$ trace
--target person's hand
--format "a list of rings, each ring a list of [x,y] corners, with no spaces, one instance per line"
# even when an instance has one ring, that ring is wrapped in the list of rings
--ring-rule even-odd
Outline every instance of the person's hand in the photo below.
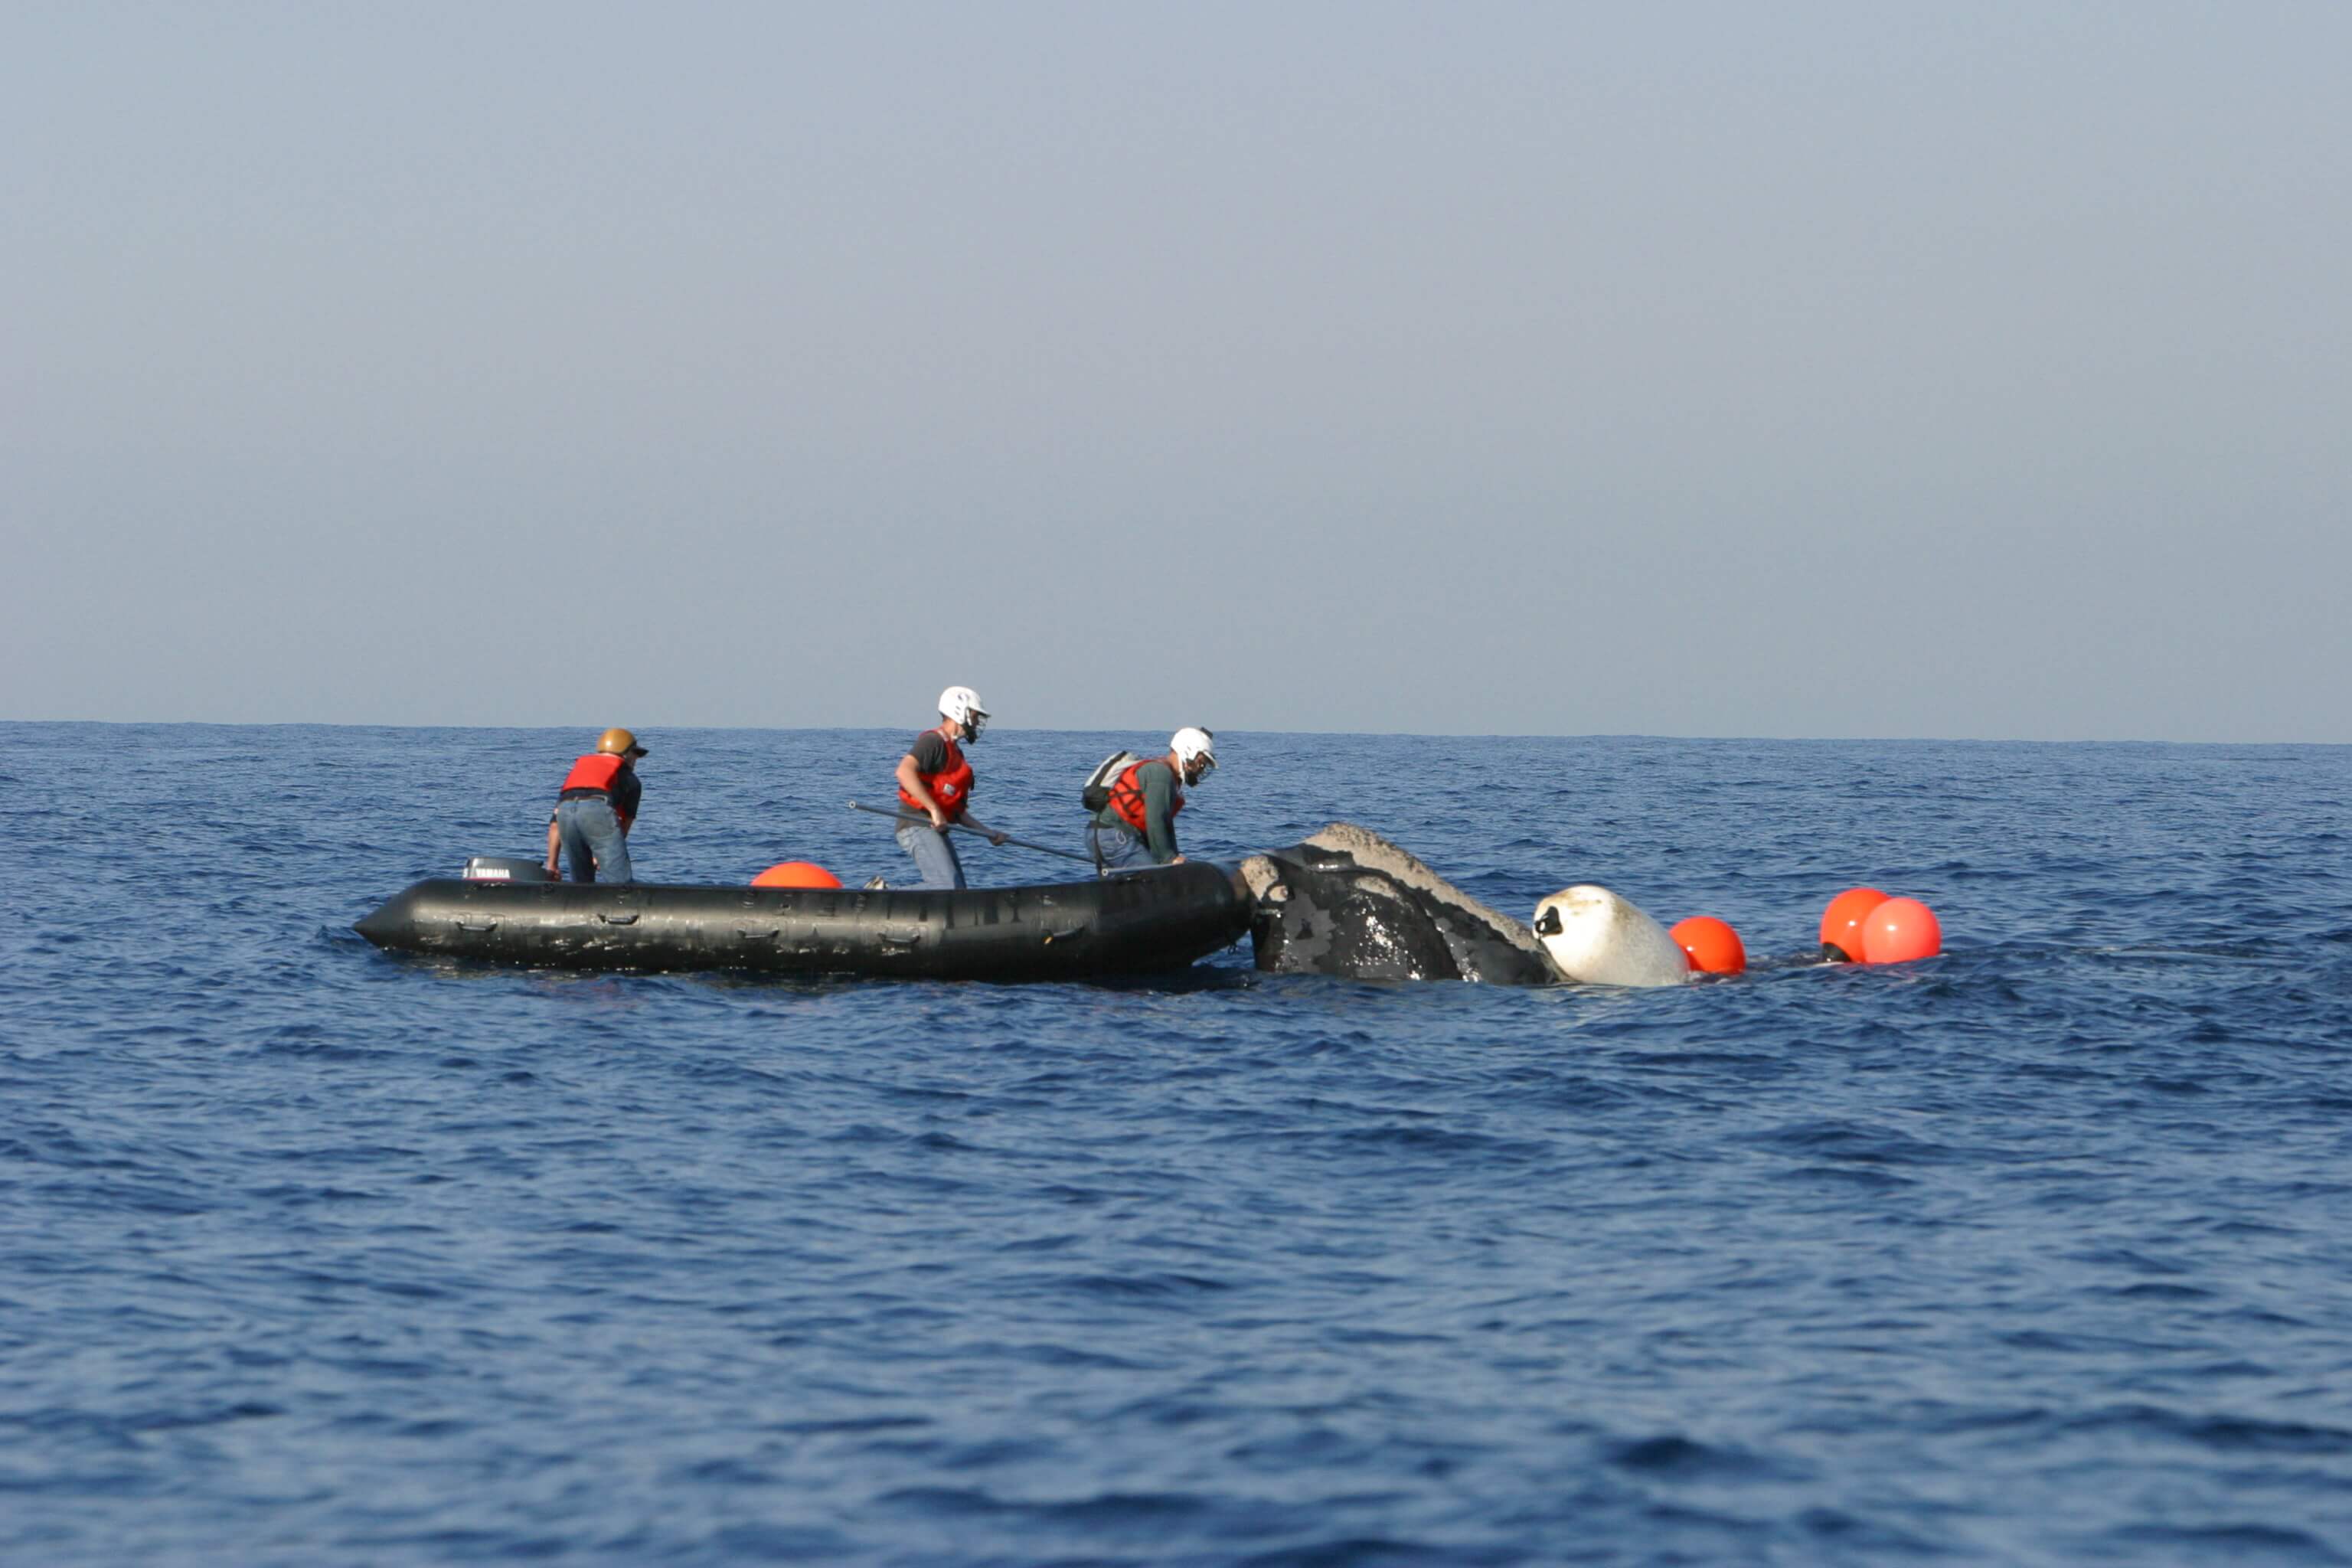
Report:
[[[1186,864],[1186,858],[1181,852],[1171,857],[1170,864]]]
[[[1001,847],[1006,843],[1008,836],[1002,832],[990,832],[990,841],[993,847]]]
[[[551,863],[544,866],[543,869],[547,872],[551,880],[561,882],[563,879],[560,868],[557,864]]]
[[[928,808],[928,814],[934,830],[943,835],[947,831],[949,824],[943,810],[936,806]]]

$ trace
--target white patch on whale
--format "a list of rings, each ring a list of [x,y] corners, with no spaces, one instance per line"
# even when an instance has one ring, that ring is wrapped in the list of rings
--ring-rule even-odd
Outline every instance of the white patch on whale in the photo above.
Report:
[[[1537,907],[1534,931],[1550,962],[1568,978],[1590,984],[1625,986],[1664,986],[1683,984],[1690,975],[1686,955],[1664,927],[1640,909],[1604,887],[1580,884],[1542,900]]]

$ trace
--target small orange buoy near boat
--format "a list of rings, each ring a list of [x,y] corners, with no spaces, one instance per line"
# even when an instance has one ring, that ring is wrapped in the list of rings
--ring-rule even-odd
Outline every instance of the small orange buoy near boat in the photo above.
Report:
[[[758,874],[752,880],[752,886],[813,889],[837,889],[843,886],[839,879],[823,867],[805,861],[787,861],[773,865]]]
[[[1888,900],[1889,895],[1874,888],[1858,887],[1844,890],[1832,899],[1822,918],[1819,939],[1823,950],[1822,956],[1836,962],[1864,963],[1864,921],[1873,910]]]
[[[1670,936],[1685,952],[1694,971],[1710,973],[1738,973],[1746,968],[1745,948],[1734,927],[1715,917],[1698,916],[1685,919],[1671,928]]]
[[[1864,962],[1873,964],[1905,963],[1940,952],[1940,925],[1932,910],[1916,900],[1893,897],[1877,905],[1866,917],[1863,936]]]

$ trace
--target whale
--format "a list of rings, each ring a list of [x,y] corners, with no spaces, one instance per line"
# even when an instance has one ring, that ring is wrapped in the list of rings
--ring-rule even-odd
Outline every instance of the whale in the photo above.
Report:
[[[1455,889],[1412,854],[1367,828],[1343,822],[1330,825],[1295,846],[1247,857],[1236,871],[1252,906],[1251,933],[1255,966],[1259,971],[1380,981],[1451,980],[1509,985],[1549,984],[1562,978],[1528,926]]]
[[[1587,884],[1570,887],[1538,902],[1533,930],[1549,961],[1568,978],[1591,984],[1636,987],[1654,987],[1681,984],[1690,977],[1689,957],[1663,925],[1631,902],[1605,887]]]

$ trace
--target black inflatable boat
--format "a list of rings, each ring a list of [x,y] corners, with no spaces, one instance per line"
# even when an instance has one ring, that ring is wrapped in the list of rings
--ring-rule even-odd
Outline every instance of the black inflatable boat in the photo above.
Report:
[[[358,922],[354,929],[376,946],[419,953],[544,966],[606,970],[727,970],[1003,981],[1070,980],[1176,970],[1235,942],[1250,929],[1251,905],[1231,871],[1209,863],[1189,862],[1082,882],[952,891],[572,883],[516,879],[435,879],[415,883]]]

